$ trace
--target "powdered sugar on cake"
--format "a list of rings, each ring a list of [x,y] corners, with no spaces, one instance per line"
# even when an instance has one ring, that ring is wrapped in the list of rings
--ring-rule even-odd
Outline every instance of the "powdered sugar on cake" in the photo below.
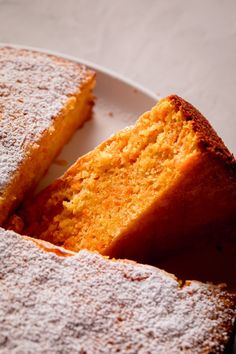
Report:
[[[222,352],[231,332],[235,314],[233,298],[216,288],[196,282],[192,282],[181,288],[175,278],[166,273],[155,268],[122,261],[110,261],[94,253],[83,251],[72,257],[59,257],[52,253],[47,253],[35,246],[33,242],[24,239],[12,232],[0,230],[0,342],[0,352],[16,353],[21,352],[34,353],[52,352],[75,353],[113,353],[117,352],[128,353],[179,353]]]
[[[77,63],[41,53],[5,47],[0,49],[0,192],[6,185],[14,172],[25,156],[26,147],[40,139],[41,134],[52,125],[52,121],[60,112],[67,101],[69,96],[75,94],[84,82],[88,74],[88,72],[84,66]]]

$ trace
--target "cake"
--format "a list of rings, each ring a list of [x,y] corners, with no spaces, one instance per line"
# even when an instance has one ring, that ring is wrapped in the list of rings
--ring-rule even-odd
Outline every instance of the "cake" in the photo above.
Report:
[[[26,195],[30,193],[44,174],[52,161],[77,128],[81,126],[90,115],[93,100],[92,91],[95,84],[95,76],[94,72],[75,62],[30,50],[2,47],[0,51],[0,226],[12,211]]]
[[[76,254],[62,250],[68,257],[59,256],[52,252],[45,252],[42,241],[34,241],[42,244],[40,249],[31,240],[27,240],[13,232],[0,229],[1,294],[0,309],[0,353],[118,353],[169,353],[222,353],[227,349],[232,337],[236,313],[236,297],[219,287],[194,281],[181,282],[172,275],[156,268],[129,261],[117,261],[108,259],[98,254],[83,250]],[[51,251],[55,248],[51,244]]]
[[[26,204],[19,212],[22,227],[18,230],[23,234],[45,240],[74,251],[84,249],[95,250],[110,257],[135,259],[141,261],[158,257],[173,248],[178,247],[201,237],[217,235],[218,230],[224,237],[224,227],[219,227],[236,218],[236,165],[235,160],[211,126],[198,110],[178,96],[173,95],[161,100],[152,110],[143,114],[134,126],[122,130],[82,157],[62,176]]]

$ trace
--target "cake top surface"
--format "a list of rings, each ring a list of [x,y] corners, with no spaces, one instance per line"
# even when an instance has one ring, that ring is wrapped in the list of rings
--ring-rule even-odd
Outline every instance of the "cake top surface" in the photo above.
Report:
[[[113,353],[117,352],[128,353],[178,353],[182,351],[194,353],[222,351],[232,329],[235,312],[233,297],[223,292],[218,288],[192,281],[182,288],[174,277],[156,268],[125,261],[111,261],[97,254],[83,251],[72,257],[60,257],[39,248],[32,242],[12,232],[0,229],[0,257],[1,261],[0,278],[0,352],[15,352],[40,353],[46,352],[81,353]]]
[[[30,144],[36,143],[42,133],[52,125],[52,121],[61,111],[70,97],[80,90],[92,74],[85,66],[72,61],[67,60],[54,56],[38,52],[8,47],[2,47],[0,50],[0,192],[4,188],[10,177],[24,157],[26,147]]]

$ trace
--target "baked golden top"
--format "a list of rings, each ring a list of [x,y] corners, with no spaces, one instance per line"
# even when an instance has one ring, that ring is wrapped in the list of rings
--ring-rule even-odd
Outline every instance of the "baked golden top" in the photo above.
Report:
[[[1,349],[5,352],[26,352],[111,353],[170,353],[223,353],[232,333],[236,315],[235,296],[231,295],[219,288],[193,281],[181,282],[171,275],[156,268],[127,261],[111,261],[97,254],[84,251],[70,257],[58,257],[54,253],[45,252],[30,241],[25,239],[14,233],[0,229],[1,290],[0,317]]]
[[[8,47],[4,47],[0,49],[0,194],[4,189],[9,180],[11,174],[15,172],[18,166],[24,158],[29,146],[34,146],[40,138],[42,133],[52,125],[52,121],[56,119],[60,113],[69,104],[70,100],[76,100],[73,96],[83,89],[84,85],[90,81],[94,74],[83,65],[51,55],[23,49],[17,49]]]

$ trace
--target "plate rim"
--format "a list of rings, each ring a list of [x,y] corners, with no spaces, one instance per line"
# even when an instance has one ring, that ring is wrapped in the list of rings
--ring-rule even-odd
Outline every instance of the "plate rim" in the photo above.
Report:
[[[33,51],[37,51],[43,53],[56,56],[82,64],[96,71],[106,75],[113,79],[124,83],[136,89],[143,94],[157,101],[161,98],[153,92],[142,85],[138,83],[134,80],[127,78],[123,75],[118,73],[114,70],[93,62],[73,55],[65,54],[59,51],[52,50],[44,48],[25,45],[18,44],[14,44],[9,42],[0,42],[0,48],[5,47],[10,47],[18,49],[24,49]]]

